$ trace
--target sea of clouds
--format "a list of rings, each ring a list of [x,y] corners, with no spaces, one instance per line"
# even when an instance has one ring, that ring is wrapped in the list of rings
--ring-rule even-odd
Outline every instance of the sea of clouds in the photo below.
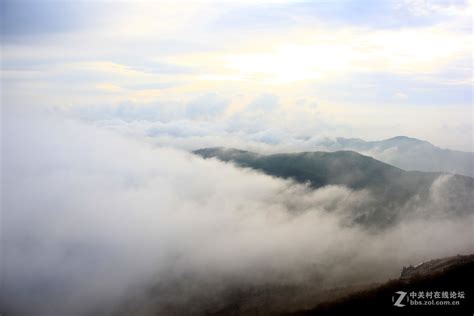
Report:
[[[346,217],[352,206],[377,197],[366,191],[355,191],[339,186],[327,186],[317,190],[214,160],[205,160],[181,149],[153,145],[148,142],[90,124],[54,115],[10,110],[3,115],[2,146],[2,223],[1,268],[2,274],[0,310],[25,315],[76,315],[113,313],[129,303],[132,314],[159,312],[169,314],[163,306],[189,306],[192,298],[212,297],[209,304],[222,303],[221,295],[231,288],[309,283],[324,288],[384,280],[398,275],[402,266],[433,258],[474,252],[473,214],[461,218],[451,215],[440,202],[449,186],[449,177],[444,176],[434,183],[427,205],[393,227],[378,232],[368,231],[358,225],[348,225]],[[153,302],[142,302],[146,296],[153,297]],[[191,310],[197,315],[201,306]],[[428,210],[437,216],[425,216]]]

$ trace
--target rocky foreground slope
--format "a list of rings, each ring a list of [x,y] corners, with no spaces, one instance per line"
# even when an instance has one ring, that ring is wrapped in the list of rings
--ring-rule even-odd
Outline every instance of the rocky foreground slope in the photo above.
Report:
[[[384,284],[366,290],[356,291],[344,297],[319,304],[313,308],[302,310],[298,312],[283,314],[296,316],[311,315],[365,315],[369,314],[378,315],[472,315],[474,310],[474,255],[457,256],[431,260],[418,265],[403,268],[399,279],[389,281]]]

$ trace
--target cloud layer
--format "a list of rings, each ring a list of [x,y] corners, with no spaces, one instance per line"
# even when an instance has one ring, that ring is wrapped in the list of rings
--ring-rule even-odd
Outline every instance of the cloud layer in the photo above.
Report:
[[[365,191],[352,191],[344,187],[330,186],[313,191],[306,187],[237,168],[214,160],[204,160],[177,149],[159,148],[81,123],[50,117],[9,113],[4,119],[3,133],[2,196],[2,257],[3,285],[1,302],[4,309],[29,315],[108,313],[136,297],[148,297],[147,289],[155,289],[153,300],[137,305],[127,305],[133,312],[146,314],[151,311],[133,309],[151,305],[156,312],[177,302],[203,296],[203,285],[213,290],[208,294],[217,300],[230,288],[310,283],[323,288],[361,282],[370,282],[396,276],[401,266],[434,257],[474,251],[472,235],[473,215],[454,219],[443,207],[444,192],[449,189],[449,181],[440,179],[432,189],[432,202],[398,225],[375,235],[356,225],[347,226],[345,219],[352,206],[377,197]]]
[[[466,131],[472,134],[471,112],[472,108],[472,37],[471,22],[472,1],[354,1],[322,2],[267,1],[263,3],[199,1],[185,4],[166,1],[151,2],[147,1],[114,3],[77,1],[52,4],[45,1],[3,1],[2,6],[2,36],[4,40],[1,70],[4,102],[26,106],[70,108],[109,106],[119,111],[126,105],[132,108],[154,107],[155,118],[165,122],[172,115],[175,119],[196,121],[213,118],[219,124],[223,117],[242,112],[244,116],[255,116],[255,109],[248,106],[264,94],[279,99],[278,107],[266,111],[275,113],[288,129],[299,129],[301,122],[315,117],[310,114],[318,111],[318,118],[313,124],[338,125],[343,133],[334,136],[364,138],[364,128],[371,128],[371,139],[380,139],[400,135],[409,135],[446,147],[472,151],[472,139],[465,140]],[[120,113],[127,120],[133,120],[137,110]],[[296,103],[306,103],[306,111],[299,111]],[[421,116],[424,121],[423,127],[418,123]],[[275,103],[267,98],[264,103]],[[332,135],[332,129],[323,131]]]

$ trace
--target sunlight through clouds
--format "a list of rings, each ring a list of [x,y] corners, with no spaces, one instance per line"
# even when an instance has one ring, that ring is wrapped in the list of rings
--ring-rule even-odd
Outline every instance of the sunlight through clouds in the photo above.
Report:
[[[397,109],[401,117],[408,105],[420,113],[439,111],[451,118],[459,115],[447,109],[460,109],[464,118],[471,114],[472,60],[472,38],[470,10],[473,1],[450,3],[425,1],[336,3],[321,1],[216,2],[212,1],[174,2],[163,1],[113,2],[65,2],[57,6],[40,2],[24,3],[7,1],[2,50],[2,70],[5,104],[30,105],[47,108],[78,108],[104,106],[118,107],[132,103],[149,107],[164,107],[168,104],[181,104],[183,108],[194,99],[213,93],[225,96],[230,105],[221,115],[212,117],[216,124],[234,116],[247,117],[256,114],[246,113],[250,102],[263,93],[273,94],[281,100],[278,110],[272,114],[284,117],[306,113],[294,105],[296,99],[314,99],[318,105],[318,117],[332,117],[331,109],[350,112],[362,104],[363,115],[371,116],[389,106]],[[467,149],[471,147],[467,139],[462,146],[452,126],[450,133],[430,134],[420,130],[419,134],[436,143]],[[400,134],[416,122],[409,118],[392,133]],[[196,115],[196,120],[209,119],[202,104],[203,115]],[[162,109],[155,112],[170,112]],[[327,125],[339,124],[332,121]]]
[[[235,52],[216,59],[223,60],[223,75],[209,75],[210,79],[215,77],[221,79],[259,81],[281,83],[304,80],[329,80],[336,75],[342,76],[360,72],[386,72],[398,74],[423,74],[435,72],[455,60],[469,55],[470,51],[469,42],[470,36],[446,31],[439,28],[428,28],[419,30],[379,31],[373,31],[361,29],[351,29],[342,31],[323,30],[314,34],[305,34],[298,39],[299,32],[295,32],[294,40],[289,45],[285,39],[277,39],[272,43],[268,43],[268,50],[248,53],[252,50],[252,45],[244,46],[241,53]],[[216,73],[220,68],[216,67]]]

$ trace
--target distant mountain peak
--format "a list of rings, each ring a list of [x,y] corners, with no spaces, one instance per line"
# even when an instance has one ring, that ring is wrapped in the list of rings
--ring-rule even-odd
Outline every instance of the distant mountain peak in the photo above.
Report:
[[[400,135],[402,136],[397,136],[384,140],[385,141],[397,141],[410,142],[423,143],[427,143],[429,142],[425,141],[419,139],[406,136]]]

